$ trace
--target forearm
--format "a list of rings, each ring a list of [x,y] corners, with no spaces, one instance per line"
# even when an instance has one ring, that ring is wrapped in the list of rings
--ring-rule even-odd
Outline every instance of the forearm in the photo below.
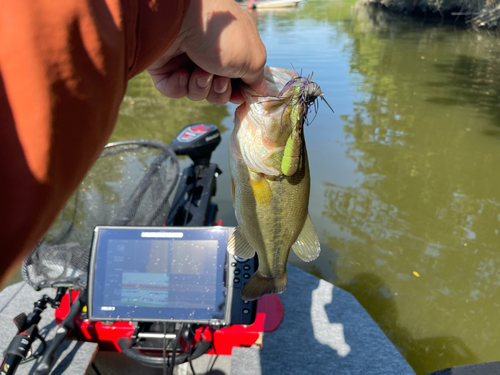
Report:
[[[37,1],[31,0],[3,2],[0,11],[0,168],[2,183],[0,189],[0,236],[2,243],[0,250],[0,273],[5,280],[7,269],[21,260],[43,235],[99,154],[113,129],[128,78],[142,71],[169,47],[179,30],[184,12],[184,2],[167,0],[152,2],[139,0]]]

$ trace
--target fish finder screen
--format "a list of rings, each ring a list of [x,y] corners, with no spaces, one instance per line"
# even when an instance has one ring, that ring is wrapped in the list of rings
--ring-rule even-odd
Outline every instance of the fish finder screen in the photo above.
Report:
[[[93,272],[91,272],[91,318],[118,320],[201,320],[224,319],[225,303],[223,279],[225,257],[227,242],[227,230],[149,230],[135,228],[121,229],[101,227],[97,229],[93,249]]]

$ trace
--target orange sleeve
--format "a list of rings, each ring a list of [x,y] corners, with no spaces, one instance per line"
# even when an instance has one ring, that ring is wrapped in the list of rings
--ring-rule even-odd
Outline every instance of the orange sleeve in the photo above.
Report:
[[[188,1],[164,0],[17,0],[2,2],[0,9],[0,257],[0,277],[3,282],[43,235],[102,150],[113,129],[128,79],[143,70],[158,58],[172,44],[180,29]]]

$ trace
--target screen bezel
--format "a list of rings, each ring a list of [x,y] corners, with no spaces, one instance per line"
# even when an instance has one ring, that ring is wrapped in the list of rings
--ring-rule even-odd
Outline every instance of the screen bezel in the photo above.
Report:
[[[232,274],[227,272],[227,243],[234,229],[230,227],[130,227],[104,226],[97,226],[94,231],[90,256],[89,283],[88,293],[89,297],[88,302],[88,312],[90,321],[126,321],[155,322],[160,321],[194,323],[196,324],[229,325],[231,313],[232,285]],[[217,277],[218,293],[221,292],[224,296],[224,311],[223,318],[199,319],[192,319],[143,316],[139,317],[121,316],[102,316],[106,314],[99,311],[94,311],[94,293],[96,289],[94,284],[96,280],[96,266],[98,266],[98,258],[101,264],[103,256],[99,251],[105,251],[99,248],[99,246],[105,232],[108,240],[110,234],[114,231],[121,231],[113,233],[119,233],[123,236],[125,230],[132,238],[137,239],[141,233],[149,232],[170,234],[175,233],[183,233],[183,240],[187,240],[191,239],[195,236],[197,240],[213,240],[214,238],[218,240],[217,259]],[[219,273],[220,271],[222,275],[222,284],[220,285]],[[166,238],[167,241],[173,238]],[[102,263],[100,266],[105,268]],[[219,287],[222,288],[219,292]]]

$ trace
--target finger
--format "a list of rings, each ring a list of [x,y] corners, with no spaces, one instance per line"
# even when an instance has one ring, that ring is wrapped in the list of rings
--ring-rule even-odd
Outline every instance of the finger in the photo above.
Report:
[[[154,83],[157,90],[166,96],[172,98],[176,99],[184,97],[188,94],[188,85],[191,75],[189,71],[185,69],[180,69],[170,74],[151,74]]]
[[[241,77],[242,81],[255,90],[258,94],[263,95],[267,87],[265,79],[265,67],[259,64],[259,66],[253,70],[249,69],[246,74]],[[265,60],[262,60],[262,63],[265,63]],[[265,55],[265,48],[264,50],[264,57]]]
[[[226,77],[214,76],[210,92],[206,100],[213,104],[224,104],[228,102],[231,96],[231,92],[232,92],[231,88],[230,79]]]
[[[256,81],[252,84],[249,84],[249,83],[245,81],[248,85],[260,95],[265,95],[267,89],[267,85],[265,80],[264,77],[264,70],[262,71],[263,73],[262,78],[260,81]]]
[[[241,104],[244,102],[244,98],[240,90],[240,82],[242,82],[238,79],[232,79],[231,82],[232,87],[231,88],[231,95],[229,101],[235,104]]]
[[[188,70],[193,71],[196,66],[192,61],[185,53],[184,53],[177,56],[173,57],[164,56],[158,60],[147,69],[150,74],[165,73],[172,73],[181,68],[184,68]]]
[[[147,69],[151,77],[156,88],[163,94],[172,98],[181,98],[187,95],[188,91],[188,83],[190,78],[191,72],[195,69],[195,65],[185,53],[180,55],[176,56],[165,62],[160,62],[161,59]]]
[[[187,96],[190,100],[197,101],[203,100],[207,98],[210,92],[213,78],[213,74],[207,72],[200,68],[198,68],[193,71],[189,83],[189,90]]]

